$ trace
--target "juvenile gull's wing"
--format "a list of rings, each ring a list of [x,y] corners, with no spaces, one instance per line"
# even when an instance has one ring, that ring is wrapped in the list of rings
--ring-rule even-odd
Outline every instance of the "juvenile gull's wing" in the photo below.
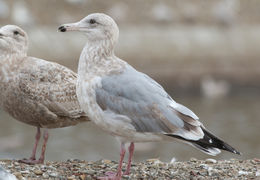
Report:
[[[103,77],[101,81],[101,87],[96,89],[96,97],[98,105],[105,111],[109,111],[121,116],[125,116],[131,120],[131,124],[137,132],[148,132],[168,134],[172,134],[183,137],[183,138],[197,140],[203,137],[203,133],[200,127],[201,123],[197,120],[198,118],[193,112],[184,106],[177,103],[171,98],[159,84],[143,73],[137,71],[129,65],[128,65],[122,73]]]
[[[76,95],[76,86],[77,74],[72,71],[71,70],[60,65],[59,64],[45,61],[32,57],[28,57],[26,61],[26,65],[21,69],[19,77],[19,85],[20,89],[24,94],[26,96],[38,103],[42,104],[46,108],[53,113],[59,116],[64,116],[74,118],[78,118],[84,114],[79,105]]]

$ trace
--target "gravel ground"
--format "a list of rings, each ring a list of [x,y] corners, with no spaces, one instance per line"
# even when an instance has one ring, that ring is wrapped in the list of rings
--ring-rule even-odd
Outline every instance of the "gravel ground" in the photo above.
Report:
[[[199,160],[193,158],[186,162],[178,162],[164,163],[157,159],[150,159],[140,163],[133,163],[131,170],[131,175],[122,177],[125,179],[188,179],[196,180],[199,179],[247,179],[260,179],[260,159],[246,160],[236,160],[236,159],[216,161],[215,159]],[[71,159],[64,162],[54,162],[48,161],[41,165],[28,165],[12,160],[0,160],[0,166],[2,166],[8,171],[16,176],[19,180],[24,179],[32,180],[41,179],[57,179],[80,180],[97,179],[97,177],[104,176],[104,173],[108,171],[116,171],[117,167],[117,162],[106,160],[100,160],[95,162],[89,161],[84,161],[75,159]],[[124,167],[127,165],[124,162]]]

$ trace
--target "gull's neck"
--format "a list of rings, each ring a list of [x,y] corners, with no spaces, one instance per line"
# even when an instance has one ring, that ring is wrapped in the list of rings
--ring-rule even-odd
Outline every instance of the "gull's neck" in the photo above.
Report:
[[[17,73],[16,71],[20,66],[20,65],[23,61],[27,55],[26,53],[18,52],[12,53],[5,51],[0,51],[0,82],[9,82],[12,78]]]
[[[107,40],[108,41],[96,42],[87,42],[81,54],[79,62],[78,71],[79,75],[97,76],[101,76],[109,74],[113,71],[113,72],[122,69],[125,63],[115,56],[114,51],[114,45],[111,41]]]

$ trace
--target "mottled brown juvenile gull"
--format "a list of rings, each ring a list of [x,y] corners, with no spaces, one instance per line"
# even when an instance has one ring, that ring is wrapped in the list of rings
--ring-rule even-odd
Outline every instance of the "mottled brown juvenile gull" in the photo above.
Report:
[[[40,136],[40,128],[58,128],[75,125],[80,122],[89,121],[85,114],[81,109],[77,100],[76,93],[76,88],[77,74],[65,67],[59,64],[32,57],[27,57],[28,39],[26,32],[14,25],[6,25],[0,29],[0,106],[13,117],[18,120],[27,124],[37,127],[36,140],[30,159],[21,160],[22,162],[32,164],[44,162],[44,157],[46,145],[48,138],[48,133],[46,129],[44,132],[44,141],[40,158],[36,160],[35,155]]]
[[[98,13],[88,15],[88,16],[76,23],[65,24],[58,28],[61,32],[70,31],[82,31],[87,37],[87,41],[79,59],[77,91],[78,99],[83,110],[95,124],[111,134],[119,138],[121,142],[120,160],[117,173],[114,177],[110,172],[108,178],[120,179],[122,175],[121,171],[125,150],[124,144],[130,141],[128,165],[125,174],[129,174],[134,147],[134,142],[140,142],[170,140],[176,138],[189,144],[208,154],[213,155],[219,154],[221,149],[237,154],[241,154],[238,151],[209,132],[199,120],[199,118],[188,108],[174,101],[159,84],[148,76],[136,70],[124,61],[115,56],[114,51],[115,44],[118,40],[119,32],[117,25],[112,18],[104,14]]]

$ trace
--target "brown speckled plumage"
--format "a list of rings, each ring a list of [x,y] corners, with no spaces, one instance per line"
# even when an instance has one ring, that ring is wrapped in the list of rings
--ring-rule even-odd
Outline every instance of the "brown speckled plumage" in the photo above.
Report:
[[[43,128],[56,128],[74,125],[87,120],[79,106],[76,95],[76,83],[77,75],[68,69],[58,64],[45,61],[30,57],[26,57],[19,64],[21,65],[11,74],[13,74],[6,83],[1,83],[1,95],[3,109],[18,120],[31,125]],[[20,60],[15,59],[13,63]]]

